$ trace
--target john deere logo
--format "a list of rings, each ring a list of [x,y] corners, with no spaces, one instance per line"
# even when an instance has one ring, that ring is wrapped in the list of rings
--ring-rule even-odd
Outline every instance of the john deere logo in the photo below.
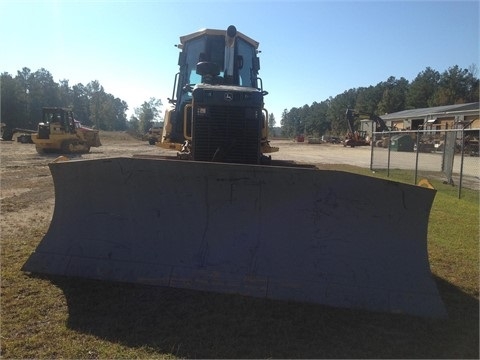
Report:
[[[224,100],[227,101],[232,101],[233,99],[233,94],[231,93],[225,93],[224,96]]]

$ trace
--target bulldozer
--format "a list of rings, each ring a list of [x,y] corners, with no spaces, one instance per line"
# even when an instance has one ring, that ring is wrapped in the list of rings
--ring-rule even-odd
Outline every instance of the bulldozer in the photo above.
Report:
[[[161,140],[157,145],[164,148],[179,150],[178,157],[198,161],[207,161],[250,164],[268,163],[272,158],[264,154],[276,152],[279,148],[270,146],[268,139],[268,112],[264,107],[264,98],[268,93],[263,88],[263,83],[258,74],[260,67],[258,52],[259,43],[240,32],[232,25],[226,30],[205,29],[185,36],[180,37],[180,44],[176,46],[181,49],[178,62],[180,69],[175,78],[172,97],[168,100],[172,106],[165,111],[165,121]]]
[[[49,163],[55,187],[55,207],[49,230],[21,269],[26,272],[198,290],[264,298],[279,301],[307,302],[321,305],[432,317],[446,317],[446,311],[430,271],[427,249],[427,226],[435,190],[346,172],[319,169],[312,166],[295,166],[270,158],[279,149],[269,144],[267,127],[268,116],[263,100],[266,93],[259,77],[258,43],[230,26],[227,30],[205,29],[180,38],[179,72],[175,76],[171,108],[166,113],[162,139],[157,145],[172,150],[172,156],[131,156]]]
[[[36,149],[39,154],[48,153],[62,153],[66,154],[75,153],[89,153],[91,147],[97,147],[101,146],[98,130],[93,129],[83,126],[79,121],[75,120],[73,111],[67,108],[53,107],[44,107],[42,110],[42,120],[39,124],[37,133],[31,135],[31,140],[35,145]]]

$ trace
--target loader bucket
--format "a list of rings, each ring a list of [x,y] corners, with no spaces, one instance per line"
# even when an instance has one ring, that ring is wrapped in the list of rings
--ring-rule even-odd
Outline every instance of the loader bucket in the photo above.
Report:
[[[109,158],[54,163],[50,164],[56,195],[54,215],[48,232],[23,267],[23,271],[229,293],[282,300],[315,303],[333,306],[443,318],[446,312],[429,268],[426,237],[429,213],[435,194],[434,190],[342,172],[299,168],[211,163],[140,158]]]

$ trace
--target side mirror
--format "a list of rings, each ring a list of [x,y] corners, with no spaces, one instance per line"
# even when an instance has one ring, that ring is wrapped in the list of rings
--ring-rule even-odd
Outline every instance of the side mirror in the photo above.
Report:
[[[186,54],[184,52],[180,52],[179,55],[178,64],[179,66],[183,66],[186,62]]]
[[[253,60],[253,67],[256,72],[258,72],[260,69],[260,59],[258,57],[254,57]]]

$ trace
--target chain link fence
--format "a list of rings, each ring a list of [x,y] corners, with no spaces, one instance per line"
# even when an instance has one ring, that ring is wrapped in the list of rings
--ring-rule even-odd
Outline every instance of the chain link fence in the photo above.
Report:
[[[459,198],[463,187],[480,191],[480,172],[479,147],[480,129],[452,129],[448,130],[422,130],[408,131],[374,132],[372,136],[370,170],[386,170],[389,177],[392,169],[413,170],[412,182],[416,184],[423,178],[430,179],[435,178],[459,188]]]

